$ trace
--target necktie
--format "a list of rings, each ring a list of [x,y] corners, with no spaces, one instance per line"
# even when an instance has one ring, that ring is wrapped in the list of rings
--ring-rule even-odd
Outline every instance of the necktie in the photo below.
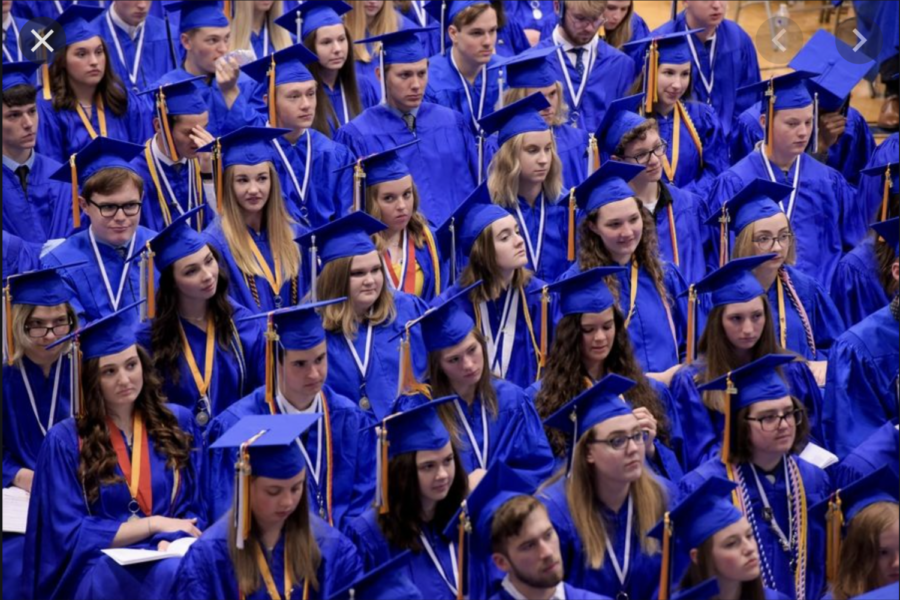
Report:
[[[584,59],[583,57],[586,50],[583,48],[576,48],[572,50],[576,55],[576,61],[575,66],[576,70],[580,77],[584,77],[585,68]]]
[[[415,132],[416,122],[416,116],[411,113],[407,113],[402,116],[403,120],[410,132]]]
[[[115,250],[120,256],[125,261],[128,257],[128,247],[126,246],[122,246],[114,248]]]
[[[25,165],[20,165],[15,171],[15,172],[24,191],[27,195],[27,181],[29,173],[29,167]]]

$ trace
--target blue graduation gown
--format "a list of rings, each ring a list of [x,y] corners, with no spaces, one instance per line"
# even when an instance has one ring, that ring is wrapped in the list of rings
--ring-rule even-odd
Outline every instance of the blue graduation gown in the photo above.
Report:
[[[362,377],[342,331],[326,331],[329,368],[327,383],[336,393],[346,397],[358,404],[367,397],[370,407],[361,407],[372,424],[390,415],[397,396],[399,378],[401,334],[407,322],[424,314],[427,306],[416,297],[393,290],[397,317],[391,322],[387,322],[373,328],[371,354],[366,377]],[[420,380],[426,368],[426,354],[420,328],[413,328],[410,333],[411,356],[415,373]],[[362,323],[353,342],[360,359],[364,361],[367,326]]]
[[[52,19],[56,19],[65,9],[74,4],[95,7],[100,5],[99,0],[83,0],[76,2],[69,0],[61,0],[57,2],[53,1],[49,2],[41,0],[17,0],[14,4],[13,12],[25,19],[33,19],[37,17],[44,17]]]
[[[492,114],[499,98],[499,69],[487,70],[487,84],[484,80],[484,73],[480,70],[472,84],[464,80],[451,61],[452,50],[448,49],[446,55],[433,56],[429,61],[428,83],[425,95],[425,101],[450,108],[462,114],[466,123],[471,127],[473,134],[478,131],[474,121]],[[496,55],[491,57],[488,67],[495,65],[499,60]],[[485,98],[482,110],[479,114],[482,92]],[[466,94],[466,87],[471,101],[471,109]]]
[[[831,297],[846,326],[853,326],[886,305],[890,300],[878,277],[878,266],[875,254],[875,238],[869,235],[856,248],[844,256],[839,262],[832,282]]]
[[[257,297],[252,293],[249,282],[250,278],[244,274],[234,260],[223,231],[221,221],[217,220],[203,232],[205,239],[216,248],[222,257],[220,268],[224,266],[228,271],[230,279],[230,293],[235,302],[253,313],[261,313],[298,304],[306,292],[308,283],[304,277],[302,267],[295,281],[285,280],[277,295],[265,277],[251,276],[257,291]],[[257,245],[270,270],[274,273],[274,259],[268,239],[268,233],[265,228],[258,234],[248,227],[247,231]]]
[[[776,590],[791,598],[795,598],[794,576],[787,554],[783,551],[777,536],[764,519],[764,507],[751,470],[747,464],[738,465],[745,482],[756,525],[756,538],[760,553],[765,555],[773,576]],[[820,598],[825,589],[825,523],[807,516],[807,527],[806,598]],[[776,521],[786,535],[790,535],[788,508],[784,467],[782,463],[774,471],[775,483],[761,473],[759,479],[770,503]],[[821,469],[794,455],[805,492],[807,509],[826,499],[831,489],[828,475]],[[713,458],[685,476],[679,486],[683,496],[694,491],[706,480],[715,476],[727,478],[725,466],[719,458]]]
[[[327,510],[327,497],[329,493],[324,482],[331,480],[332,514],[334,526],[345,533],[350,521],[364,512],[370,505],[374,495],[376,474],[372,460],[376,447],[373,430],[361,431],[368,425],[368,419],[356,404],[325,385],[322,391],[329,414],[333,452],[333,472],[328,474],[327,455],[323,456],[320,480],[324,483],[320,490],[308,469],[307,476],[310,512],[321,515],[320,509]],[[237,456],[236,450],[208,449],[204,464],[203,487],[207,505],[208,517],[211,521],[219,519],[232,507],[234,488],[234,466]],[[247,416],[269,414],[264,385],[233,404],[212,420],[205,434],[207,447],[215,442],[241,419]],[[318,428],[314,425],[300,438],[312,462],[318,461]],[[327,451],[323,440],[323,453]],[[319,492],[323,503],[319,505]]]
[[[170,559],[123,568],[101,553],[101,549],[110,548],[119,528],[131,514],[128,508],[131,498],[125,481],[101,485],[99,500],[86,507],[78,472],[79,442],[75,421],[68,419],[49,431],[39,456],[29,508],[26,542],[24,581],[28,591],[41,598],[104,597],[114,598],[133,597],[136,590],[145,598],[167,597],[177,569],[178,559]],[[166,466],[165,456],[155,450],[155,442],[151,435],[149,452],[152,480],[153,514],[178,519],[198,518],[197,528],[205,528],[197,478],[199,456],[193,455],[189,466],[180,472],[180,484],[174,499],[174,472]],[[193,417],[182,407],[171,405],[182,431],[193,435],[195,443],[199,443],[199,434],[193,426]],[[173,541],[186,535],[182,532],[157,534],[129,547],[154,550],[161,540]],[[115,475],[123,477],[121,469],[116,464]],[[124,436],[117,429],[110,434]]]
[[[536,253],[537,245],[541,245],[539,264],[535,267],[532,253],[526,243],[526,253],[528,257],[528,269],[534,272],[535,276],[545,281],[555,281],[573,264],[567,259],[569,227],[568,194],[564,195],[555,201],[548,200],[544,202],[543,229],[543,238],[541,238],[542,194],[531,207],[520,195],[517,201],[523,220],[519,218],[515,209],[507,208],[508,212],[515,217],[523,236],[528,235]]]
[[[67,163],[71,155],[80,151],[92,140],[76,110],[54,110],[52,100],[44,100],[40,94],[37,100],[40,122],[38,131],[36,150],[59,163]],[[127,109],[124,115],[118,116],[109,107],[105,107],[105,117],[107,129],[107,137],[140,145],[152,136],[152,118],[145,112],[146,104],[129,89],[127,100]],[[97,135],[101,135],[96,106],[90,114],[90,122]]]
[[[557,146],[557,152],[563,167],[563,186],[565,191],[577,186],[587,178],[587,168],[589,139],[587,131],[573,127],[567,124],[551,127]]]
[[[845,330],[843,321],[834,304],[824,289],[816,280],[790,265],[783,266],[789,275],[800,301],[806,312],[816,346],[816,353],[809,345],[799,312],[790,299],[786,285],[784,291],[784,301],[787,327],[786,348],[801,355],[807,360],[826,360],[830,349],[834,342]],[[777,285],[773,284],[767,292],[777,336],[779,335],[779,323],[780,315]]]
[[[226,126],[230,110],[242,112],[246,103],[250,102],[251,98],[256,87],[256,81],[241,71],[237,84],[240,91],[231,109],[227,108],[224,97],[219,88],[215,77],[211,76],[208,81],[198,80],[197,84],[208,110],[209,121],[206,130],[216,138],[230,132]],[[183,67],[168,72],[171,77],[176,77],[180,79],[196,77],[186,71]],[[138,142],[142,143],[152,135],[152,130]],[[148,122],[153,122],[151,114]]]
[[[567,583],[563,582],[566,600],[613,600],[606,596],[571,586]],[[505,589],[501,589],[498,593],[491,597],[491,600],[515,600]]]
[[[475,143],[465,119],[451,109],[423,101],[417,112],[415,133],[410,132],[401,118],[386,105],[379,105],[365,111],[336,134],[335,140],[348,147],[355,156],[368,156],[418,139],[419,143],[399,150],[399,159],[409,167],[418,188],[421,200],[420,210],[433,223],[443,223],[477,186],[477,156]]]
[[[85,227],[42,258],[42,268],[51,268],[86,260],[82,265],[64,268],[59,271],[63,280],[75,296],[71,302],[79,315],[89,322],[112,313],[115,309],[111,302],[89,238],[89,228]],[[118,307],[123,307],[140,300],[141,283],[140,278],[140,261],[136,260],[126,264],[125,261],[113,247],[97,240],[97,248],[106,270],[112,293],[117,295],[123,269],[129,269]],[[154,233],[138,225],[135,235],[134,249],[143,248]]]
[[[736,22],[726,19],[718,26],[716,33],[715,64],[710,66],[710,43],[705,44],[694,34],[693,41],[703,73],[709,79],[714,76],[712,99],[704,87],[696,63],[692,68],[692,87],[695,99],[699,102],[711,104],[719,118],[724,136],[728,138],[738,117],[753,101],[752,96],[738,93],[737,89],[760,81],[760,73],[756,49],[752,39]],[[664,35],[688,30],[685,14],[682,10],[673,21],[668,21],[654,31],[653,35]]]
[[[334,110],[338,120],[337,122],[329,121],[332,137],[337,131],[351,120],[349,114],[345,113],[342,95],[342,85],[338,81],[333,89],[323,83],[321,84]],[[369,77],[357,77],[357,84],[360,101],[363,112],[367,109],[378,105],[380,101],[380,89]],[[347,107],[350,111],[349,101],[349,97]]]
[[[4,164],[2,168],[3,214],[3,227],[5,232],[13,233],[33,246],[38,252],[44,243],[52,239],[64,239],[72,230],[72,203],[70,186],[49,178],[62,165],[50,158],[35,151],[33,164],[28,176],[27,194],[23,189],[17,175]]]
[[[568,506],[566,491],[567,478],[562,478],[538,494],[538,499],[542,501],[558,534],[566,581],[572,585],[594,592],[608,594],[614,597],[621,592],[627,593],[630,598],[653,598],[658,586],[661,554],[647,555],[642,551],[640,543],[641,536],[635,519],[632,534],[630,563],[624,587],[619,581],[609,557],[605,557],[603,567],[598,570],[592,569],[586,564],[585,551]],[[627,521],[627,503],[616,513],[601,507],[602,516],[608,525],[608,530],[619,564],[623,566]]]
[[[900,470],[897,459],[900,448],[900,432],[895,422],[887,422],[877,429],[864,441],[841,461],[832,475],[834,479],[834,489],[841,489],[861,478],[874,472],[884,466],[890,467],[895,474]]]
[[[845,133],[828,150],[826,164],[840,172],[851,185],[857,186],[861,176],[860,171],[865,168],[875,148],[874,138],[865,119],[859,111],[851,106],[848,111]],[[741,113],[732,132],[731,145],[731,162],[735,163],[753,151],[757,143],[764,139],[764,132],[758,120],[763,110],[761,101]]]
[[[702,146],[702,157],[686,125],[682,120],[680,128],[679,158],[674,181],[670,181],[664,168],[662,175],[663,180],[687,191],[693,192],[702,197],[708,193],[714,179],[729,167],[728,150],[721,124],[717,115],[711,106],[697,102],[683,102],[686,112],[696,130]],[[652,116],[657,120],[661,137],[668,145],[666,153],[671,165],[674,148],[674,110],[665,116],[656,113]]]
[[[509,58],[517,55],[527,50],[531,47],[530,43],[525,33],[523,25],[519,21],[515,20],[507,19],[506,24],[498,30],[495,48],[495,54],[502,58]]]
[[[570,124],[588,132],[596,131],[610,103],[616,99],[626,96],[637,72],[635,62],[628,56],[598,38],[595,54],[595,60],[592,68],[579,105],[575,105],[570,91],[567,86],[563,68],[567,69],[575,93],[577,93],[582,80],[569,56],[564,57],[565,67],[561,64],[559,55],[548,57],[555,78],[562,83],[565,91],[565,99],[570,110]],[[544,48],[556,46],[551,36],[541,41],[535,48]],[[588,53],[584,53],[584,61],[588,61]]]
[[[519,299],[514,341],[505,380],[524,389],[536,381],[538,373],[537,356],[533,340],[540,344],[541,318],[540,293],[535,293],[546,284],[541,280],[533,277],[524,289],[528,309],[533,327],[533,337],[528,328],[522,298]],[[504,305],[509,289],[497,299],[486,303],[490,320],[491,331],[499,332]],[[454,284],[438,297],[432,304],[433,306],[458,293],[462,289],[458,284]],[[469,300],[461,303],[467,314],[478,324],[480,318],[475,315],[480,314]],[[502,348],[497,348],[498,364]],[[491,365],[485,365],[488,369]]]
[[[669,387],[673,403],[674,410],[678,415],[683,434],[684,466],[687,471],[695,469],[708,460],[718,457],[720,451],[724,429],[724,417],[721,413],[710,411],[702,401],[702,396],[698,389],[698,379],[705,367],[702,362],[696,362],[691,365],[686,365],[675,372]],[[782,370],[792,396],[798,399],[806,409],[809,420],[812,440],[820,446],[827,447],[821,430],[822,406],[822,397],[817,384],[807,365],[802,362],[793,362],[783,366]]]
[[[776,165],[772,167],[776,182],[792,187],[798,163],[801,170],[791,221],[797,252],[797,268],[816,279],[826,290],[830,288],[832,278],[844,248],[850,248],[866,234],[860,229],[854,214],[854,192],[841,174],[807,155],[801,155],[786,176]],[[717,178],[710,191],[706,215],[720,214],[722,205],[732,198],[745,186],[757,178],[769,179],[769,175],[759,151],[754,151]],[[709,259],[716,262],[711,268],[718,266],[720,232],[718,225],[709,232],[711,249],[708,253]],[[784,205],[786,210],[790,199],[786,199]]]
[[[851,328],[838,338],[831,351],[825,391],[824,423],[831,450],[840,457],[844,457],[866,439],[869,435],[886,422],[898,417],[898,401],[895,391],[895,384],[900,362],[900,332],[897,321],[891,314],[890,306],[886,306]]]
[[[358,59],[355,60],[356,75],[358,81],[362,78],[368,78],[372,87],[378,91],[378,96],[380,100],[380,82],[376,74],[376,68],[380,66],[378,56],[375,51],[377,46],[369,42],[366,47],[372,59],[368,62],[364,62]],[[417,19],[414,11],[410,11],[409,17],[401,11],[399,6],[395,6],[397,30],[400,31],[421,27],[411,19]],[[424,33],[417,35],[428,48],[428,36]],[[365,31],[364,36],[359,39],[364,39],[374,36],[369,31]],[[426,16],[428,20],[434,20],[430,16]],[[430,56],[434,53],[428,52],[427,55]],[[433,39],[438,40],[436,34]]]
[[[883,195],[884,171],[875,175],[859,174],[857,203],[858,201],[862,215],[867,216],[870,223],[881,220],[881,210]],[[866,167],[882,166],[892,162],[896,162],[900,149],[900,136],[896,131],[883,141],[873,151]]]
[[[39,262],[37,253],[32,247],[17,236],[4,230],[2,233],[2,250],[3,260],[2,275],[4,279],[12,275],[32,270],[39,268]]]
[[[13,62],[21,62],[26,59],[19,46],[19,41],[21,33],[28,21],[27,19],[23,19],[16,16],[12,16],[12,22],[8,28],[4,32],[2,63]]]
[[[384,537],[379,527],[377,509],[370,508],[359,517],[353,520],[347,533],[359,552],[365,572],[373,569],[406,550],[389,543]],[[406,577],[421,593],[424,598],[436,600],[454,600],[456,596],[444,581],[436,567],[429,557],[428,553],[424,550],[411,554],[408,564],[401,567]],[[423,524],[424,532],[449,581],[454,584],[455,577],[450,556],[449,542],[453,542],[456,551],[455,541],[446,539],[432,524]]]
[[[239,322],[242,318],[250,317],[252,313],[239,305],[235,305],[231,326],[237,335],[228,349],[224,349],[216,342],[213,361],[213,376],[208,393],[211,406],[211,417],[218,415],[243,396],[249,393],[263,382],[265,363],[262,319]],[[197,414],[200,395],[184,354],[178,360],[178,383],[174,381],[171,373],[164,373],[163,391],[168,401],[186,407],[193,415]],[[205,375],[206,331],[182,318],[181,323],[201,374]],[[140,326],[137,333],[138,343],[152,353],[151,332],[153,323],[147,322]],[[179,336],[178,331],[173,331],[172,336]]]
[[[650,30],[644,19],[637,12],[639,5],[634,5],[634,11],[631,17],[631,22],[632,34],[630,38],[626,43],[645,38],[650,37]],[[622,50],[632,58],[637,65],[643,65],[644,56],[642,47],[632,48]]]
[[[172,597],[182,600],[205,600],[211,598],[226,600],[237,600],[239,596],[236,573],[230,555],[228,536],[232,521],[227,514],[213,524],[191,547],[181,563]],[[337,591],[352,583],[363,571],[357,551],[346,537],[317,517],[311,516],[310,523],[312,532],[321,554],[321,562],[316,572],[319,590],[309,587],[309,599],[319,599],[330,598]],[[280,596],[284,598],[284,537],[282,535],[268,559],[269,569]],[[260,587],[253,594],[246,596],[246,600],[264,600],[270,597],[260,577]],[[304,599],[304,584],[300,582],[294,586],[290,598],[296,600]]]
[[[703,210],[702,198],[693,193],[661,182],[662,189],[659,202],[654,212],[660,257],[672,265],[676,264],[668,209],[667,204],[671,202],[674,219],[675,235],[677,239],[678,259],[677,267],[686,283],[695,283],[706,275],[707,259],[704,253],[709,228],[703,226],[700,215]]]
[[[184,50],[176,36],[174,43],[176,54],[175,60],[172,58],[164,19],[149,13],[143,26],[146,30],[141,51],[141,61],[137,73],[136,81],[132,83],[130,78],[134,70],[138,47],[142,32],[137,32],[134,40],[110,18],[105,13],[95,21],[101,36],[105,42],[116,72],[122,80],[133,90],[144,90],[150,87],[177,64],[182,64]],[[118,40],[125,61],[123,64],[113,37]],[[173,33],[178,31],[174,28]]]

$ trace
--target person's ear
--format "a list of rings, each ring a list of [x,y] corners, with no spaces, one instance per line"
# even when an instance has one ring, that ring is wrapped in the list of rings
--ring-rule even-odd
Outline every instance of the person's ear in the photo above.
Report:
[[[698,564],[699,559],[698,558],[698,549],[694,548],[695,549],[691,549],[689,553],[692,564]]]
[[[454,25],[450,25],[447,31],[452,43],[455,45],[460,32]]]
[[[180,40],[182,45],[185,50],[190,51],[191,49],[191,36],[187,33],[182,33],[180,36]]]
[[[383,80],[382,79],[382,75],[380,66],[376,66],[375,71],[376,79],[379,81]]]
[[[508,573],[510,569],[510,565],[507,557],[500,553],[496,552],[492,554],[492,559],[496,567],[504,573]]]
[[[159,133],[160,131],[161,125],[160,121],[158,117],[154,117],[153,120],[153,128],[155,133]]]
[[[83,196],[79,195],[78,198],[79,205],[81,209],[81,210],[86,212],[88,209],[89,205],[87,201]]]
[[[767,116],[764,112],[764,114],[761,114],[759,118],[759,122],[764,131],[765,130],[767,125]]]
[[[894,280],[896,281],[900,280],[900,262],[895,261],[892,266],[892,275]]]

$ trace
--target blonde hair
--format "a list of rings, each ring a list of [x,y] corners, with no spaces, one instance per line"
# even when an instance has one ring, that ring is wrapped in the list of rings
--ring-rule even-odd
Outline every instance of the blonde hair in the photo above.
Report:
[[[566,484],[567,503],[584,550],[585,565],[593,569],[599,569],[603,567],[606,552],[607,526],[600,511],[601,505],[595,494],[594,480],[596,476],[592,465],[587,462],[589,444],[594,441],[594,428],[590,428],[575,445],[574,462],[571,475]],[[659,543],[653,538],[646,535],[664,515],[668,500],[666,491],[645,466],[639,479],[631,484],[629,493],[634,505],[634,513],[637,520],[637,533],[643,553],[652,555],[659,552]]]
[[[488,179],[488,188],[494,203],[506,208],[515,208],[518,204],[519,179],[521,171],[520,153],[524,145],[524,136],[527,134],[523,133],[515,136],[503,144],[491,160]],[[560,196],[563,186],[562,176],[563,167],[558,155],[555,137],[550,129],[550,134],[552,149],[552,158],[550,167],[542,188],[545,198],[554,203]]]
[[[759,251],[753,240],[756,229],[756,222],[752,222],[741,231],[736,237],[732,253],[732,259],[735,259],[759,255],[764,253]],[[796,261],[796,238],[793,238],[784,264],[794,265]],[[788,220],[787,228],[793,235],[793,230]]]
[[[369,37],[393,33],[397,32],[400,28],[400,16],[395,9],[393,0],[385,0],[381,10],[374,18],[372,23],[367,29],[365,10],[359,7],[347,13],[343,19],[354,40],[359,40]],[[356,60],[365,63],[369,63],[381,52],[381,43],[376,43],[373,54],[369,52],[365,44],[353,44],[353,50]]]
[[[317,279],[317,299],[321,301],[350,296],[350,276],[353,256],[336,259],[325,264]],[[322,310],[322,323],[325,330],[333,332],[341,331],[348,336],[355,337],[358,331],[358,321],[350,299],[341,303],[325,306]],[[392,292],[385,280],[380,294],[372,306],[366,319],[374,326],[393,322],[397,314]],[[379,253],[379,259],[383,271],[384,267],[383,259]]]
[[[12,333],[15,345],[11,357],[13,361],[21,360],[25,354],[25,349],[33,344],[32,340],[26,335],[25,328],[27,322],[32,316],[38,305],[18,304],[12,304]],[[66,313],[72,324],[70,331],[75,331],[78,327],[78,320],[76,312],[69,303],[51,306],[52,309],[61,306],[65,307]],[[67,350],[69,344],[65,344],[59,348],[61,354]]]
[[[420,211],[420,198],[415,182],[411,181],[413,200],[413,210],[407,229],[414,243],[416,248],[422,248],[425,243],[425,230],[428,226],[425,217]],[[366,187],[366,212],[375,219],[382,220],[382,214],[377,199],[381,184]],[[386,231],[374,235],[377,250],[381,253],[387,250],[386,237]]]
[[[879,584],[878,569],[878,561],[880,550],[879,536],[900,519],[900,508],[896,502],[877,502],[860,511],[849,523],[846,537],[841,547],[837,579],[833,584],[832,594],[835,600],[846,600],[877,588]]]
[[[232,22],[234,28],[231,35],[229,44],[230,50],[247,49],[252,49],[251,37],[253,20],[254,3],[250,1],[234,2],[235,8],[235,16]],[[265,16],[265,24],[269,38],[276,52],[293,45],[288,30],[275,24],[275,20],[283,15],[283,0],[275,0]]]
[[[298,276],[300,268],[300,251],[295,241],[292,227],[293,221],[286,209],[277,174],[272,163],[267,161],[268,170],[271,183],[270,193],[263,211],[263,227],[267,229],[268,239],[273,256],[278,257],[281,263],[282,272],[288,280]],[[223,212],[221,216],[222,229],[230,251],[239,269],[247,276],[265,276],[251,249],[244,219],[234,193],[235,164],[225,170],[225,183],[223,193]]]
[[[550,124],[553,127],[564,125],[569,122],[569,110],[561,83],[558,81],[554,83],[556,88],[559,101],[559,106],[553,119]],[[543,88],[507,88],[504,93],[504,106],[508,106],[513,103],[523,99],[542,89]]]

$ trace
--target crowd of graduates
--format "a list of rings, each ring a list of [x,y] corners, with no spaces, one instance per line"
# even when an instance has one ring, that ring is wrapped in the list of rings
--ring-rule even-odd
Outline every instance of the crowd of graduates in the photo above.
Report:
[[[814,33],[780,76],[761,76],[753,41],[716,0],[674,1],[670,20],[652,32],[632,1],[86,1],[3,1],[3,497],[27,494],[27,520],[3,532],[3,598],[298,599],[324,598],[805,600],[897,597],[900,577],[900,324],[898,237],[900,159],[896,132],[878,144],[851,97],[856,84],[879,73],[890,91],[896,88],[898,2],[852,3],[884,33],[878,57],[848,62],[850,47],[823,29]],[[25,22],[40,16],[59,23],[66,37],[43,64],[24,59]]]

